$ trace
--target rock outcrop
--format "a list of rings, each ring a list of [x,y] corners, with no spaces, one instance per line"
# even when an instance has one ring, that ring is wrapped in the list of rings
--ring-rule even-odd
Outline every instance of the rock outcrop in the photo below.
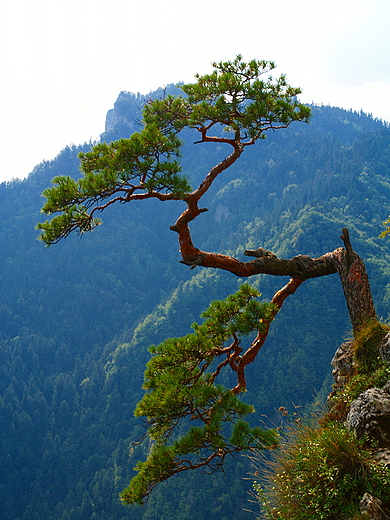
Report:
[[[353,363],[352,342],[350,341],[344,343],[337,349],[333,358],[331,362],[332,368],[332,373],[334,381],[335,382],[334,387],[335,393],[341,392],[344,387],[353,373]]]
[[[355,434],[357,439],[362,439],[365,435],[376,441],[378,447],[371,453],[374,461],[390,467],[390,380],[382,388],[372,387],[361,393],[351,404],[345,421],[347,428]],[[332,360],[332,372],[334,380],[333,391],[328,400],[328,407],[332,408],[337,397],[344,389],[355,370],[353,348],[353,342],[345,342],[338,348]],[[362,498],[359,505],[362,517],[372,520],[390,520],[390,512],[381,500],[366,492]],[[383,363],[390,364],[390,333],[388,333],[382,341],[378,352]]]
[[[389,332],[384,338],[379,349],[379,353],[383,362],[390,364],[390,333]]]
[[[390,520],[390,518],[383,509],[381,500],[374,497],[367,492],[362,498],[359,504],[360,510],[362,515],[366,518],[370,520]]]
[[[361,439],[364,435],[368,435],[371,439],[375,439],[378,443],[379,447],[386,448],[390,448],[390,381],[383,389],[375,388],[371,388],[362,393],[356,400],[352,402],[346,421],[346,424],[349,429],[354,431],[357,438]]]

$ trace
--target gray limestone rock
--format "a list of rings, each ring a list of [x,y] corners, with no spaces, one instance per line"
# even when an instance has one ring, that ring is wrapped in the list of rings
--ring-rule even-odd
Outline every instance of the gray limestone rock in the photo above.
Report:
[[[337,349],[331,362],[332,368],[333,368],[332,373],[335,382],[335,386],[337,390],[342,389],[345,385],[349,377],[352,373],[353,369],[353,358],[351,348],[353,342],[345,342]]]
[[[386,466],[390,468],[390,449],[386,448],[377,448],[373,453],[373,459],[378,463],[384,464]]]
[[[379,349],[379,353],[383,361],[390,364],[390,333],[388,333],[383,339],[381,345]]]
[[[361,513],[364,517],[370,520],[390,520],[390,516],[386,513],[382,507],[382,502],[368,493],[365,493],[360,502],[359,505]]]
[[[355,432],[357,438],[361,438],[366,434],[378,441],[379,447],[386,448],[390,447],[390,394],[386,391],[389,384],[383,389],[375,388],[371,388],[362,393],[356,400],[352,402],[346,421],[347,427]]]

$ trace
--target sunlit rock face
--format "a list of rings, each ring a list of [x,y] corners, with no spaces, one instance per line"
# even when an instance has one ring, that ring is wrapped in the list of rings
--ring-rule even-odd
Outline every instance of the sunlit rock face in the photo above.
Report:
[[[375,388],[371,388],[362,393],[356,400],[352,402],[351,407],[346,420],[347,427],[355,432],[357,438],[359,439],[366,435],[378,441],[380,447],[385,448],[390,447],[390,381],[383,389]]]
[[[382,507],[382,502],[368,493],[365,493],[361,500],[359,505],[362,515],[366,518],[372,520],[390,520],[390,518],[385,512]]]
[[[334,387],[335,391],[338,392],[342,390],[349,379],[353,372],[353,361],[352,346],[352,342],[345,342],[337,349],[333,358],[331,362],[332,368],[332,373],[335,384]]]
[[[379,350],[379,353],[383,361],[389,364],[390,364],[390,333],[388,334],[387,334],[383,340]]]
[[[369,435],[373,439],[377,440],[380,448],[390,448],[390,382],[389,380],[383,388],[369,388],[359,396],[356,400],[352,402],[346,421],[347,427],[355,432],[357,438],[361,438],[365,435]],[[380,356],[385,363],[390,363],[390,334],[387,334],[382,341],[379,351]],[[342,373],[348,369],[348,363],[344,359],[344,364],[347,363],[346,368],[342,364],[342,356],[339,356],[340,359],[337,364],[338,369],[334,375],[342,377]],[[383,457],[389,459],[389,453],[382,453]],[[335,380],[337,385],[337,378]],[[335,357],[336,359],[337,351]]]

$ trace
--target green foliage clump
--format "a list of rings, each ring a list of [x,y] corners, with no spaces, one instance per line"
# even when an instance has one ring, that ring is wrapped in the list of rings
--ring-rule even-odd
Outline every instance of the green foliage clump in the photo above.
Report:
[[[349,404],[368,388],[374,387],[381,388],[390,380],[390,367],[385,365],[381,365],[371,373],[359,373],[351,377],[351,378],[343,391],[340,395],[340,399],[344,400],[346,406],[346,410],[349,410]]]
[[[302,89],[292,87],[287,83],[285,75],[275,78],[269,76],[266,80],[261,77],[275,68],[275,62],[260,60],[242,61],[242,56],[238,55],[234,61],[213,63],[214,71],[210,74],[202,75],[196,74],[197,82],[180,86],[186,97],[169,97],[165,100],[154,102],[145,107],[144,118],[147,123],[153,122],[170,130],[176,132],[186,126],[197,129],[211,127],[216,124],[221,125],[226,132],[233,132],[237,136],[246,134],[251,139],[265,138],[264,131],[271,128],[280,128],[288,126],[292,121],[303,121],[308,122],[311,112],[310,108],[300,103],[296,98]]]
[[[390,330],[389,326],[373,319],[362,326],[354,338],[351,347],[351,352],[353,360],[353,371],[348,380],[345,386],[339,394],[334,396],[334,408],[331,412],[331,415],[338,416],[339,419],[345,419],[352,401],[368,388],[375,387],[382,388],[390,379],[390,366],[383,362],[379,354],[379,348],[384,337]]]
[[[40,239],[48,246],[57,242],[74,231],[83,233],[92,229],[101,222],[95,215],[114,203],[155,198],[162,200],[185,200],[190,196],[191,188],[187,176],[182,174],[179,160],[183,142],[177,135],[185,128],[196,129],[201,135],[201,142],[222,142],[232,145],[238,153],[234,160],[240,156],[244,146],[254,144],[257,140],[265,137],[264,132],[270,129],[286,128],[293,121],[308,122],[311,112],[310,108],[297,101],[296,97],[302,90],[289,86],[284,75],[276,79],[269,77],[266,81],[259,78],[275,67],[273,62],[252,60],[245,64],[239,54],[233,62],[213,63],[214,73],[204,76],[196,75],[197,83],[179,86],[186,96],[168,96],[163,99],[150,100],[143,109],[143,128],[126,139],[120,139],[109,144],[103,142],[95,145],[91,151],[80,153],[82,178],[75,182],[68,176],[58,176],[54,178],[52,187],[45,190],[43,194],[47,199],[41,211],[49,215],[59,212],[52,220],[37,224],[37,229],[41,230]],[[221,129],[235,134],[232,138],[223,138],[219,136]],[[216,130],[216,136],[207,134],[211,129]],[[220,172],[231,164],[222,164]]]
[[[204,467],[215,469],[221,465],[228,454],[252,448],[273,447],[278,443],[278,434],[274,431],[251,426],[241,418],[254,411],[253,407],[241,401],[233,391],[214,382],[224,367],[229,366],[234,370],[234,361],[242,350],[239,346],[242,337],[261,327],[262,321],[267,318],[272,308],[271,304],[260,303],[254,299],[260,294],[246,283],[234,294],[223,300],[213,302],[202,315],[204,323],[192,325],[194,332],[180,338],[169,338],[159,345],[149,348],[153,356],[146,366],[144,387],[147,391],[135,409],[135,415],[147,417],[149,425],[148,432],[152,446],[146,462],[139,462],[135,468],[138,472],[122,495],[122,500],[127,503],[142,503],[156,485],[172,475],[188,469]],[[226,358],[217,365],[217,360],[222,356]]]
[[[179,161],[181,141],[173,134],[165,135],[154,123],[146,126],[142,132],[132,134],[129,139],[122,139],[108,144],[103,142],[94,146],[91,151],[80,153],[82,176],[77,182],[68,176],[58,176],[53,179],[51,188],[44,190],[43,194],[47,199],[41,211],[47,214],[60,213],[51,220],[36,225],[42,232],[40,239],[50,245],[67,236],[74,231],[81,233],[91,230],[102,222],[93,214],[100,212],[114,202],[125,202],[137,188],[145,194],[170,192],[178,199],[191,189],[186,177],[180,174],[181,169]]]
[[[315,518],[319,520],[346,520],[352,518],[352,512],[357,506],[364,493],[371,493],[376,497],[386,501],[390,495],[390,469],[373,461],[370,450],[366,445],[366,439],[358,441],[342,422],[330,422],[321,427],[311,427],[297,426],[293,431],[277,457],[271,478],[272,486],[264,491],[259,483],[255,483],[254,488],[260,498],[266,499],[270,518],[289,520],[301,520]]]
[[[376,320],[372,320],[360,328],[353,341],[353,355],[355,362],[357,373],[369,373],[378,368],[382,365],[379,355],[379,348],[384,337],[389,331],[390,327]]]

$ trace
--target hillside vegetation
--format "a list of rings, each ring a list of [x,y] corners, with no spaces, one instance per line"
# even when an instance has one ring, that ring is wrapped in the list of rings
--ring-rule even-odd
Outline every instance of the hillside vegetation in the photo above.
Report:
[[[149,359],[148,346],[187,332],[212,299],[223,298],[244,282],[227,273],[199,269],[191,270],[179,263],[175,234],[168,229],[175,219],[174,207],[156,202],[116,207],[104,214],[104,224],[89,236],[70,238],[47,250],[37,241],[34,226],[41,219],[42,193],[55,175],[79,176],[77,153],[90,149],[90,144],[65,148],[55,160],[38,165],[26,180],[0,184],[0,290],[0,517],[15,520],[153,520],[228,519],[253,519],[248,499],[250,460],[243,456],[231,461],[224,473],[179,475],[157,489],[143,508],[123,508],[117,495],[127,484],[137,459],[144,459],[149,444],[130,445],[144,433],[143,423],[132,414],[141,397],[144,366]],[[365,114],[314,105],[312,124],[293,127],[288,132],[271,134],[254,150],[248,150],[238,165],[227,171],[224,185],[217,182],[205,201],[209,210],[195,222],[192,231],[200,247],[243,257],[244,249],[262,246],[281,257],[305,254],[316,257],[339,246],[341,227],[348,227],[354,247],[367,264],[378,314],[384,321],[388,320],[390,255],[388,240],[379,238],[383,222],[390,212],[390,133],[387,126]],[[280,419],[275,410],[280,407],[303,406],[329,393],[331,382],[331,360],[336,349],[351,329],[338,275],[308,281],[285,306],[274,324],[259,361],[249,370],[246,400],[257,408],[251,420],[273,425]],[[136,128],[144,97],[121,92],[102,139],[107,141],[127,136]],[[223,150],[213,152],[201,145],[183,150],[183,169],[194,183]],[[259,276],[249,281],[267,300],[284,281]],[[184,136],[191,144],[194,138],[189,134]]]

